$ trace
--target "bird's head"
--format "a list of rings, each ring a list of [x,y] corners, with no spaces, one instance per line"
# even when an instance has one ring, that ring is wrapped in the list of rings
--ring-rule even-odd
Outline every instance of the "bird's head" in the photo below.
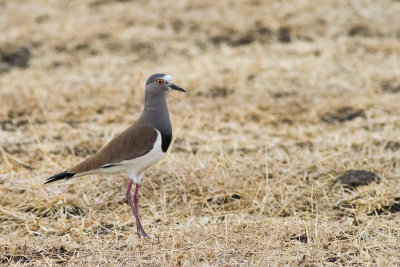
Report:
[[[173,77],[168,74],[162,74],[158,73],[160,74],[154,74],[149,77],[146,83],[146,90],[155,94],[160,93],[162,92],[166,94],[172,90],[178,90],[176,91],[186,92],[184,89],[178,86],[173,83]]]

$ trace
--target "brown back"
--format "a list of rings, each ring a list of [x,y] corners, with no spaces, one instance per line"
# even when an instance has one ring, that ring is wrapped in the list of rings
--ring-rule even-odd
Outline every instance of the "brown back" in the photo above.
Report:
[[[81,173],[100,168],[108,164],[117,164],[122,161],[129,160],[142,156],[152,149],[157,138],[157,132],[150,123],[138,120],[138,122],[124,131],[112,140],[104,147],[96,153],[76,166],[68,170],[69,173]]]

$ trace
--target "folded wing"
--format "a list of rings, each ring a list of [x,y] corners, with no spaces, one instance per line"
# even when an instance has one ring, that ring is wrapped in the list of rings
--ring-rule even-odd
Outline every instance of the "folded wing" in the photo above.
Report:
[[[137,123],[124,131],[96,153],[71,169],[48,178],[45,183],[53,182],[62,179],[67,179],[79,174],[90,172],[94,173],[98,169],[111,167],[117,165],[121,162],[127,160],[131,160],[146,154],[153,149],[157,136],[157,132],[150,123],[139,121]]]

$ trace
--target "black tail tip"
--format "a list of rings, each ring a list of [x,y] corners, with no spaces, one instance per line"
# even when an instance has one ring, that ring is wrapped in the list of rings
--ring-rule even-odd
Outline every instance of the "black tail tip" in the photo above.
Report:
[[[45,183],[44,184],[50,183],[53,182],[64,179],[67,179],[72,177],[76,174],[74,173],[69,173],[66,171],[59,173],[52,176],[46,179]]]

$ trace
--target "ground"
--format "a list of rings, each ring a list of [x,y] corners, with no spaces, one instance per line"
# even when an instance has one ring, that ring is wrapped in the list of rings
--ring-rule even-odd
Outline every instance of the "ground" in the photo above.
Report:
[[[0,1],[0,265],[93,265],[196,266],[273,265],[328,266],[339,265],[399,265],[400,235],[400,119],[400,2],[395,0],[281,1],[116,1],[109,0],[71,1],[9,1]],[[140,193],[140,216],[150,239],[137,239],[135,221],[125,198],[127,176],[88,176],[43,186],[44,179],[73,166],[93,153],[137,119],[142,109],[145,83],[148,76],[158,72],[169,73],[188,94],[172,93],[168,98],[175,136],[166,158],[146,171]],[[380,178],[366,185],[347,187],[337,178],[350,169],[374,172]]]

